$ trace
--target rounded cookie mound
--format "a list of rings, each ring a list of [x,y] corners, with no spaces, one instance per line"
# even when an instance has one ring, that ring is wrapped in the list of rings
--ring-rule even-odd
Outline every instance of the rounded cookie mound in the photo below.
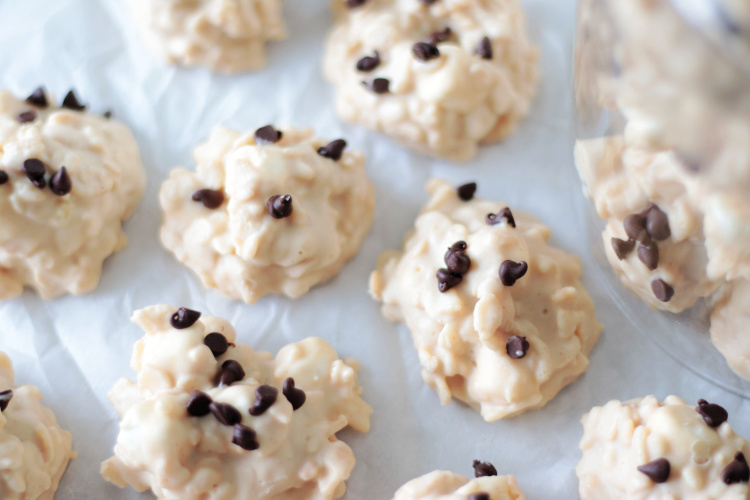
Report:
[[[748,481],[750,472],[745,456],[750,457],[750,443],[733,432],[727,421],[727,412],[718,405],[701,400],[695,407],[674,396],[669,396],[660,404],[654,395],[625,402],[611,401],[602,407],[594,408],[582,418],[584,433],[580,445],[583,455],[576,470],[580,482],[579,489],[582,500],[666,500],[670,499],[697,500],[742,499],[749,498]]]
[[[0,351],[0,497],[4,500],[51,500],[57,490],[59,482],[70,460],[75,457],[72,447],[72,435],[58,426],[54,414],[40,403],[42,396],[38,388],[31,385],[13,386],[14,376],[11,360]]]
[[[41,88],[25,100],[17,99],[7,92],[0,91],[0,242],[0,300],[20,295],[25,285],[36,289],[43,298],[48,299],[67,293],[80,294],[93,290],[98,283],[104,259],[128,244],[121,225],[135,210],[145,188],[145,172],[139,157],[138,147],[129,129],[116,121],[86,112],[72,91],[64,99],[61,107],[55,107]]]
[[[215,71],[228,74],[259,69],[266,64],[266,42],[284,39],[286,34],[282,16],[282,0],[127,0],[139,25],[144,39],[150,49],[170,64],[186,66],[205,66]]]
[[[430,155],[456,160],[467,160],[475,156],[478,145],[500,141],[512,132],[521,118],[527,114],[537,81],[537,52],[527,39],[521,7],[517,0],[488,1],[454,0],[421,1],[417,0],[335,0],[334,5],[336,24],[328,39],[324,63],[325,77],[337,86],[336,112],[344,119],[383,133],[412,148]]]
[[[526,500],[514,476],[498,476],[494,466],[486,462],[475,461],[475,480],[462,475],[446,471],[434,471],[412,480],[403,485],[395,494],[393,500]]]
[[[158,305],[136,311],[132,319],[147,332],[135,345],[132,363],[138,370],[137,384],[121,378],[108,395],[122,419],[114,456],[101,464],[103,477],[121,488],[128,485],[141,492],[150,489],[160,499],[202,500],[208,498],[270,500],[274,499],[325,500],[341,497],[355,461],[351,448],[336,438],[336,433],[348,426],[367,433],[372,409],[360,397],[362,390],[357,381],[358,362],[350,358],[340,360],[331,345],[319,338],[310,338],[283,347],[274,359],[272,355],[235,342],[235,330],[224,319],[203,316],[194,310]]]
[[[602,327],[595,317],[593,303],[579,280],[581,269],[578,258],[547,245],[550,230],[528,215],[513,212],[502,204],[473,198],[474,184],[462,186],[457,191],[445,181],[432,180],[427,188],[431,198],[416,220],[414,229],[405,238],[402,250],[385,252],[379,259],[377,269],[370,277],[370,292],[383,303],[383,313],[390,321],[404,321],[411,331],[421,361],[423,379],[437,391],[443,404],[447,404],[453,396],[476,408],[487,421],[510,417],[542,406],[587,369],[589,353],[598,339]]]
[[[728,284],[715,305],[711,315],[710,333],[712,342],[726,359],[730,367],[741,377],[750,380],[750,333],[747,329],[747,325],[750,324],[750,281],[740,279]]]
[[[369,230],[374,212],[374,189],[365,174],[365,163],[362,153],[345,150],[346,142],[340,139],[329,143],[314,137],[311,131],[279,130],[267,125],[253,133],[243,134],[218,127],[207,142],[195,149],[196,173],[181,168],[173,171],[161,188],[160,200],[164,215],[161,237],[163,244],[184,263],[198,274],[207,287],[214,288],[229,297],[252,303],[267,293],[281,293],[291,297],[299,297],[315,285],[331,278],[356,254]]]

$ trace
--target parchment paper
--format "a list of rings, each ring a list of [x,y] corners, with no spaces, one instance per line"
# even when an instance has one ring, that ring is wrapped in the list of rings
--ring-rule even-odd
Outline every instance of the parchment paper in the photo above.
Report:
[[[134,377],[129,365],[133,345],[143,333],[128,320],[133,310],[159,302],[184,306],[229,319],[238,329],[240,341],[275,353],[283,344],[317,335],[333,343],[341,356],[354,356],[364,365],[360,375],[365,398],[375,409],[369,435],[346,431],[339,436],[353,447],[357,460],[346,499],[388,500],[401,483],[435,469],[446,469],[470,475],[472,458],[492,461],[501,473],[515,474],[530,500],[577,498],[576,464],[579,458],[580,418],[593,405],[654,393],[660,397],[675,393],[693,403],[700,397],[726,406],[735,430],[750,435],[749,403],[709,384],[671,358],[636,331],[609,298],[593,269],[586,233],[574,207],[583,194],[572,164],[571,69],[575,0],[525,0],[530,33],[541,49],[543,77],[531,114],[505,144],[484,148],[476,161],[459,165],[429,159],[408,151],[379,136],[339,122],[332,109],[332,88],[323,81],[319,68],[324,38],[331,24],[327,0],[287,0],[285,8],[290,38],[270,46],[269,67],[257,73],[230,77],[213,75],[205,69],[186,70],[163,66],[144,49],[120,0],[0,0],[0,85],[24,97],[41,83],[59,97],[73,86],[94,112],[112,109],[116,118],[128,124],[136,135],[148,173],[148,187],[141,206],[126,227],[131,244],[106,262],[100,285],[92,294],[43,302],[33,292],[0,304],[0,349],[11,356],[17,371],[17,382],[38,384],[62,426],[72,431],[79,456],[64,475],[56,500],[154,498],[110,485],[99,477],[99,463],[111,454],[119,422],[105,395],[120,376]],[[544,408],[507,421],[486,424],[473,410],[456,403],[441,408],[436,394],[421,381],[418,360],[406,328],[386,322],[365,287],[378,253],[398,245],[426,198],[422,187],[431,175],[457,182],[479,181],[478,196],[507,202],[514,210],[530,212],[553,228],[553,243],[582,256],[585,280],[606,330],[592,355],[590,371]],[[175,165],[193,166],[191,151],[217,123],[249,131],[268,123],[313,127],[323,138],[343,137],[367,154],[369,174],[376,185],[378,202],[375,224],[359,255],[333,280],[295,301],[271,296],[251,306],[228,300],[206,289],[160,245],[157,235],[161,217],[157,199],[158,187]]]

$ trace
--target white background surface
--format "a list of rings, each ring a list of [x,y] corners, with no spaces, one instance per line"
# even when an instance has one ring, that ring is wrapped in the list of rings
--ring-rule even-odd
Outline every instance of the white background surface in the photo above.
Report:
[[[321,78],[319,66],[325,35],[330,25],[328,5],[324,0],[286,0],[289,39],[270,47],[269,67],[258,73],[232,77],[215,76],[202,69],[184,70],[161,66],[141,45],[123,5],[117,0],[0,0],[0,86],[24,97],[41,83],[60,98],[73,86],[92,111],[110,110],[134,130],[148,173],[148,187],[141,206],[125,228],[131,242],[126,249],[106,262],[101,284],[92,294],[43,302],[30,292],[0,305],[0,349],[10,355],[16,366],[17,382],[39,384],[61,425],[72,432],[78,455],[64,477],[56,500],[153,498],[109,485],[98,474],[99,462],[110,456],[119,421],[104,395],[120,376],[134,377],[128,363],[133,345],[143,333],[128,320],[134,309],[162,302],[228,318],[237,328],[240,341],[275,353],[283,344],[317,335],[333,343],[341,356],[355,356],[363,365],[360,377],[365,399],[374,406],[371,432],[365,436],[349,430],[339,435],[354,448],[357,460],[346,499],[389,499],[401,483],[437,468],[472,475],[471,459],[490,460],[501,473],[515,474],[530,500],[578,498],[574,469],[579,457],[580,417],[593,405],[654,393],[660,397],[673,393],[693,402],[702,397],[725,406],[736,431],[749,436],[748,403],[711,385],[671,359],[634,329],[609,298],[591,265],[584,265],[584,280],[597,305],[597,314],[605,326],[602,338],[592,355],[590,371],[544,408],[507,421],[486,423],[473,410],[456,403],[441,408],[435,393],[421,382],[418,360],[406,328],[386,322],[366,291],[367,278],[380,251],[398,246],[426,197],[422,189],[429,176],[440,176],[456,182],[478,181],[480,197],[505,201],[515,210],[530,212],[553,228],[553,243],[580,255],[584,263],[591,261],[586,234],[574,206],[582,195],[572,164],[570,83],[575,0],[525,0],[530,34],[541,48],[543,77],[531,114],[505,144],[484,148],[476,160],[463,166],[431,160],[402,149],[386,139],[339,122],[332,111],[332,90]],[[156,193],[174,165],[194,166],[190,152],[218,123],[249,131],[269,123],[314,127],[322,138],[346,137],[352,147],[366,151],[369,173],[377,188],[378,205],[373,229],[361,252],[338,277],[297,300],[266,298],[252,306],[230,301],[202,288],[198,280],[159,245],[160,216]]]

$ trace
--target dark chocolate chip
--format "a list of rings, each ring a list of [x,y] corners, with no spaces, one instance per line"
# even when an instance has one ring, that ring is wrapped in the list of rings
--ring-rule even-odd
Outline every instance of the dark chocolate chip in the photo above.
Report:
[[[496,214],[490,213],[486,216],[485,220],[488,225],[495,225],[505,220],[511,228],[515,228],[516,226],[515,220],[509,207],[504,207],[500,212]]]
[[[181,307],[170,317],[170,324],[176,329],[184,329],[193,325],[200,318],[201,314],[200,312]]]
[[[255,401],[253,407],[248,410],[251,416],[260,416],[277,401],[278,391],[275,387],[267,385],[260,385],[255,392]]]
[[[43,87],[39,87],[30,95],[26,98],[26,102],[30,104],[41,108],[45,108],[49,105]]]
[[[438,288],[441,293],[444,293],[454,287],[461,283],[463,276],[458,274],[451,273],[448,269],[441,268],[437,271],[436,275],[438,283]]]
[[[530,347],[529,343],[526,338],[526,337],[515,335],[509,338],[506,343],[506,351],[508,355],[512,359],[521,359],[525,357]]]
[[[70,175],[69,175],[65,166],[62,166],[59,171],[52,176],[49,182],[50,188],[55,195],[62,196],[66,195],[71,192],[72,186],[72,181]]]
[[[421,0],[421,1],[424,5],[429,6],[435,3],[436,3],[437,0]]]
[[[658,206],[653,205],[646,216],[646,230],[650,237],[657,241],[665,240],[671,236],[671,232],[667,214],[661,210]]]
[[[69,109],[76,111],[81,111],[85,110],[86,106],[80,103],[73,90],[70,90],[66,95],[62,103],[61,107]]]
[[[219,381],[219,386],[229,386],[241,380],[245,377],[245,372],[241,364],[235,360],[227,360],[222,363]]]
[[[474,182],[470,182],[472,183],[467,183],[462,185],[457,188],[457,193],[459,197],[462,201],[470,201],[474,196],[478,185]]]
[[[337,161],[342,157],[343,151],[347,147],[347,142],[343,139],[337,139],[322,147],[317,150],[318,154],[324,157]]]
[[[659,300],[663,302],[669,302],[674,294],[674,290],[671,286],[661,279],[656,279],[651,282],[652,291],[655,297]]]
[[[292,199],[291,195],[274,195],[267,202],[267,210],[272,217],[276,219],[282,219],[290,216],[293,212]]]
[[[7,408],[13,396],[13,390],[6,390],[1,392],[0,393],[0,412],[4,412]]]
[[[651,462],[637,467],[638,471],[644,474],[648,477],[655,483],[663,483],[667,481],[670,475],[671,467],[668,460],[664,458],[660,458]]]
[[[32,184],[36,187],[40,189],[44,189],[45,188],[47,183],[44,177],[40,177],[42,178],[31,180]]]
[[[108,110],[103,113],[103,117],[107,119],[111,119],[113,115],[113,112],[110,110]]]
[[[220,333],[216,332],[212,332],[205,336],[204,340],[204,344],[210,349],[214,357],[218,357],[224,354],[228,349],[229,343],[224,335]]]
[[[350,8],[355,8],[363,5],[369,0],[346,0],[346,5]]]
[[[467,498],[467,500],[490,500],[490,498],[489,494],[482,492],[478,492],[480,493],[474,493],[470,494]]]
[[[17,117],[17,121],[20,123],[24,123],[31,122],[36,119],[37,115],[35,111],[27,111],[20,113]]]
[[[254,136],[256,144],[263,145],[273,144],[282,139],[283,133],[275,128],[271,125],[267,125],[256,130]]]
[[[200,417],[210,414],[210,407],[212,400],[209,395],[200,391],[196,390],[191,392],[189,399],[186,406],[187,412],[190,415],[196,417]]]
[[[193,192],[191,197],[193,201],[200,202],[208,209],[215,209],[221,206],[224,201],[224,195],[221,190],[201,189]]]
[[[251,428],[238,423],[234,425],[233,432],[232,443],[246,450],[251,451],[260,448],[256,438],[256,432]]]
[[[493,57],[493,51],[491,42],[489,38],[485,36],[480,42],[476,50],[477,55],[484,59],[491,60]]]
[[[627,236],[631,239],[639,241],[643,241],[647,239],[646,226],[646,217],[643,215],[635,213],[637,214],[631,214],[625,217],[623,224]]]
[[[472,466],[474,468],[475,478],[490,476],[497,476],[497,471],[495,467],[491,463],[487,462],[483,462],[478,460],[474,460]]]
[[[728,420],[728,412],[722,407],[720,405],[709,403],[706,400],[700,399],[695,409],[702,417],[705,423],[712,428],[716,428]]]
[[[229,426],[233,426],[241,422],[242,418],[241,413],[234,407],[228,404],[216,402],[211,402],[209,407],[210,411],[221,424]]]
[[[390,83],[388,79],[382,78],[376,78],[370,82],[362,82],[365,86],[375,93],[378,94],[385,94],[390,92]]]
[[[33,180],[42,179],[46,172],[46,165],[40,160],[35,158],[31,158],[24,161],[23,166],[23,170],[29,179],[33,181]]]
[[[374,56],[365,56],[359,59],[356,65],[357,70],[361,72],[371,72],[379,66],[381,61],[380,56],[378,51],[374,51]]]
[[[448,271],[453,274],[463,275],[469,270],[471,263],[469,256],[465,254],[466,244],[464,241],[459,241],[449,248],[445,254],[444,258]]]
[[[526,273],[528,269],[528,265],[525,261],[517,262],[510,260],[506,260],[500,265],[499,274],[502,283],[506,286],[513,286],[517,280],[523,277]]]
[[[725,467],[721,474],[722,480],[725,484],[729,485],[737,483],[746,483],[750,481],[750,468],[748,465],[744,455],[742,452],[738,452],[735,456],[734,460]]]
[[[412,52],[416,58],[423,61],[427,61],[438,58],[440,56],[440,52],[436,45],[430,43],[422,42],[417,42],[413,47]]]
[[[612,247],[618,259],[621,260],[625,259],[633,250],[635,246],[635,240],[633,239],[624,240],[619,238],[613,237],[611,240]]]
[[[0,170],[0,185],[2,185],[8,182],[9,178],[9,177],[6,171]]]
[[[448,26],[442,31],[436,32],[431,34],[428,38],[429,42],[435,45],[450,40],[452,35],[452,31]]]
[[[638,257],[641,262],[650,270],[654,270],[658,267],[659,255],[659,251],[658,247],[656,243],[652,241],[647,244],[643,244],[639,245],[637,252]]]
[[[285,380],[282,387],[284,396],[290,402],[292,406],[295,411],[301,407],[305,403],[306,399],[306,395],[304,391],[300,389],[295,388],[295,384],[294,379],[290,377]]]

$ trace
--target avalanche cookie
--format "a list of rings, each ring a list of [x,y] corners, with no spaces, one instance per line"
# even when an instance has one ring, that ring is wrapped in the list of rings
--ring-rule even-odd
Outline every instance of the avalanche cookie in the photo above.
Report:
[[[52,411],[41,405],[42,395],[37,387],[30,385],[13,386],[14,374],[11,362],[5,354],[0,351],[0,497],[4,500],[52,500],[61,478],[70,460],[75,457],[72,447],[72,435],[59,427]]]
[[[137,311],[132,319],[147,332],[136,344],[131,364],[138,372],[137,383],[121,378],[108,395],[122,419],[114,456],[101,464],[103,477],[120,487],[129,485],[140,492],[150,488],[157,498],[186,500],[221,499],[327,500],[341,497],[355,461],[351,448],[336,438],[336,433],[348,426],[367,433],[372,409],[360,397],[362,390],[357,381],[358,362],[349,358],[342,360],[328,343],[315,337],[285,346],[275,357],[235,342],[235,330],[224,319],[203,316],[194,310],[158,305]]]
[[[182,262],[197,273],[207,287],[215,289],[229,297],[251,303],[268,293],[278,293],[297,298],[315,285],[331,278],[356,254],[369,230],[374,212],[374,189],[365,174],[364,156],[359,152],[347,150],[345,140],[339,139],[330,142],[314,137],[310,130],[276,129],[269,125],[247,135],[217,127],[207,142],[195,149],[196,172],[180,168],[173,171],[161,188],[160,201],[164,214],[161,241]]]
[[[716,347],[726,359],[729,365],[737,374],[750,381],[750,332],[748,332],[748,324],[750,324],[750,281],[742,279],[728,284],[715,305],[711,315],[711,325],[710,329],[711,339]]]
[[[325,77],[337,86],[336,110],[344,120],[360,124],[383,133],[412,148],[428,154],[455,160],[468,160],[476,154],[477,146],[502,140],[512,132],[521,118],[527,114],[537,81],[537,51],[530,43],[525,32],[524,17],[518,0],[499,0],[488,2],[469,0],[334,0],[336,24],[328,39],[324,63]]]
[[[169,63],[185,66],[205,66],[220,73],[235,73],[259,69],[266,64],[266,42],[284,39],[286,34],[282,16],[282,0],[127,0],[140,27],[144,40],[153,52]]]
[[[8,92],[0,91],[0,257],[0,300],[20,295],[25,285],[35,289],[47,300],[65,293],[81,294],[93,290],[97,285],[105,258],[126,246],[127,240],[121,226],[137,207],[145,187],[145,172],[140,160],[137,144],[128,128],[113,120],[87,112],[71,90],[58,108],[40,87],[25,100],[15,98]]]
[[[589,353],[598,339],[602,327],[595,317],[592,302],[579,280],[581,268],[578,258],[547,245],[550,230],[530,216],[512,211],[502,203],[480,200],[474,197],[475,184],[464,185],[457,190],[442,180],[433,180],[426,186],[431,198],[416,220],[415,227],[405,238],[402,251],[387,251],[379,257],[377,269],[370,277],[370,291],[383,305],[383,313],[389,320],[405,322],[411,331],[422,366],[422,378],[437,391],[443,405],[455,397],[479,411],[487,422],[510,417],[542,406],[587,369]]]
[[[673,499],[694,500],[745,499],[749,497],[748,482],[750,474],[746,457],[750,457],[750,443],[733,432],[727,421],[727,413],[721,406],[700,400],[696,406],[689,405],[679,398],[670,395],[660,404],[654,395],[625,402],[612,401],[603,406],[592,409],[582,420],[584,432],[580,446],[584,453],[576,471],[580,482],[581,500],[669,500]]]
[[[498,476],[495,467],[487,462],[481,462],[474,460],[474,466],[476,479],[470,479],[462,475],[445,471],[434,471],[406,483],[396,492],[393,500],[526,500],[524,495],[513,476]]]

